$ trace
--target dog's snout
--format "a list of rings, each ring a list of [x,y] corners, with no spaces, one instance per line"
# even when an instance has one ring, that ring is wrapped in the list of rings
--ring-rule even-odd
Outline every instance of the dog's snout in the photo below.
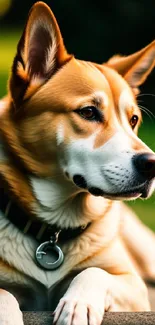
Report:
[[[79,174],[75,175],[74,174],[73,180],[76,185],[81,188],[85,188],[83,189],[87,188],[87,183],[85,179],[82,175],[77,175]]]
[[[133,161],[135,166],[137,170],[141,175],[150,179],[151,179],[155,177],[155,154],[147,153],[143,153],[145,154],[139,154],[135,155]]]

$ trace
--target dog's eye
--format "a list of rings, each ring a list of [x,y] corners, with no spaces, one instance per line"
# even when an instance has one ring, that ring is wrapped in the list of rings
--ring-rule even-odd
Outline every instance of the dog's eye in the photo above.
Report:
[[[133,129],[134,129],[138,121],[138,116],[137,115],[133,115],[131,119],[130,120],[130,124],[132,128]]]
[[[83,118],[87,120],[92,121],[102,122],[103,118],[102,114],[101,113],[96,107],[92,106],[88,106],[88,107],[81,108],[74,111],[77,113]]]

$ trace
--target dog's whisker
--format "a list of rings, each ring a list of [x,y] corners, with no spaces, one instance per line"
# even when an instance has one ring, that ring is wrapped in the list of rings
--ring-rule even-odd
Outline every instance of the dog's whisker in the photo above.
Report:
[[[143,93],[145,94],[139,94],[138,93],[137,98],[139,97],[146,96],[150,96],[155,97],[155,94],[145,93],[147,94]]]
[[[138,106],[140,109],[142,111],[148,115],[151,120],[153,116],[154,119],[155,117],[155,116],[150,110],[145,107],[141,105],[138,105]]]

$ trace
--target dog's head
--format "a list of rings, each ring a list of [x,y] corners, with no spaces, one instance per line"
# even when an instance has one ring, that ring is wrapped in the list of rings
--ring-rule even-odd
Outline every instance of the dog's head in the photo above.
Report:
[[[117,199],[143,197],[149,197],[154,187],[153,182],[155,175],[155,156],[149,148],[136,136],[141,120],[141,114],[136,101],[136,95],[139,87],[144,81],[154,66],[155,60],[155,41],[140,51],[127,57],[115,57],[105,64],[101,65],[76,59],[66,51],[58,25],[53,14],[46,4],[39,2],[34,5],[31,11],[23,34],[18,46],[18,50],[13,65],[12,74],[10,80],[10,91],[12,103],[11,112],[15,138],[9,138],[11,145],[23,161],[31,170],[47,176],[52,176],[54,172],[60,174],[78,187],[82,191],[88,191],[94,195],[101,195],[108,198]]]

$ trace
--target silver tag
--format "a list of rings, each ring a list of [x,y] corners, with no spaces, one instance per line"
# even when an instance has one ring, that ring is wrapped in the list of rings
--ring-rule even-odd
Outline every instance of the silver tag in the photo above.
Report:
[[[47,241],[39,245],[37,249],[36,250],[36,259],[38,264],[43,268],[49,270],[53,270],[57,268],[62,264],[64,259],[64,255],[60,247],[57,245],[56,244],[58,237],[58,233],[54,235],[56,236],[51,237],[50,241]]]

